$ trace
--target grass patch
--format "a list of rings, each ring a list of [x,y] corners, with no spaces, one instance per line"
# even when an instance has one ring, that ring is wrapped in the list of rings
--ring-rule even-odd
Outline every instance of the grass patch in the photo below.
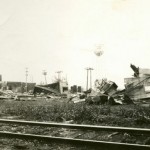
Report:
[[[20,116],[21,119],[30,120],[43,121],[47,121],[62,122],[71,120],[74,122],[72,123],[85,124],[106,125],[119,126],[140,127],[145,127],[149,128],[150,126],[150,107],[144,107],[137,105],[122,105],[118,106],[100,105],[90,105],[83,103],[78,103],[76,104],[72,103],[68,103],[65,100],[60,102],[58,101],[51,101],[40,100],[36,101],[0,101],[0,108],[1,116],[9,115],[10,116]]]

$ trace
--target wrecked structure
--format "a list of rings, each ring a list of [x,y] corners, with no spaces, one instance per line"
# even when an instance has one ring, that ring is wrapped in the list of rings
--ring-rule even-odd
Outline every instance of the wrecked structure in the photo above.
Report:
[[[95,86],[98,91],[103,94],[105,94],[111,96],[117,92],[117,89],[118,87],[115,82],[111,81],[107,81],[107,79],[103,79],[101,80],[96,80],[95,82]]]
[[[110,96],[110,100],[116,101],[128,104],[132,104],[133,102],[133,101],[150,99],[150,69],[145,69],[134,66],[136,65],[131,64],[130,66],[134,72],[134,73],[133,77],[129,78],[125,78],[124,81],[125,85],[125,89],[121,91],[117,90],[117,86],[118,87],[115,83],[111,81],[107,81],[106,79],[98,80],[96,80],[95,85],[97,89],[98,89],[101,94],[106,94],[104,95]]]
[[[36,83],[29,83],[21,82],[7,81],[1,81],[0,84],[0,89],[4,90],[3,91],[7,90],[11,90],[13,92],[18,93],[22,93],[26,92],[26,83],[27,85],[27,91],[33,91],[34,89],[34,85],[35,87]]]
[[[67,93],[68,91],[68,83],[63,81],[58,81],[58,82],[50,84],[42,85],[36,85],[33,92],[34,94],[41,93],[48,94],[52,94],[52,93],[57,95]]]
[[[134,77],[130,78],[126,78],[124,79],[125,87],[125,92],[131,99],[136,100],[149,99],[150,97],[150,69],[145,69],[137,67],[131,64],[130,66],[134,72]]]
[[[95,82],[95,90],[91,90],[91,92],[87,95],[86,102],[89,104],[108,104],[113,105],[122,104],[122,102],[118,101],[117,102],[116,96],[119,96],[115,94],[119,91],[117,89],[118,87],[116,83],[112,81],[106,80],[108,79],[104,79],[98,80],[98,78]]]
[[[1,81],[0,84],[0,99],[19,99],[17,98],[21,96],[26,97],[28,95],[32,94],[33,91],[36,84],[37,83],[29,83],[21,82],[5,81]],[[26,93],[27,92],[29,93]]]
[[[133,77],[129,78],[125,78],[124,81],[125,85],[125,89],[121,91],[117,90],[117,86],[118,87],[115,83],[111,81],[107,81],[106,79],[98,80],[96,80],[95,85],[96,89],[98,89],[100,94],[103,95],[99,97],[105,96],[109,96],[108,101],[110,102],[111,100],[114,104],[114,102],[119,102],[128,104],[132,104],[133,102],[134,101],[150,99],[150,69],[145,69],[134,66],[136,65],[131,64],[130,66],[134,72],[134,73]]]

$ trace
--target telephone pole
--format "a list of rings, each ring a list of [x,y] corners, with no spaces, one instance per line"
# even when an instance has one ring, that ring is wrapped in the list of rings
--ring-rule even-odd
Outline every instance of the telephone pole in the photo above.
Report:
[[[86,90],[88,90],[88,80],[89,68],[85,68],[87,72],[87,79],[86,86]]]
[[[88,90],[88,86],[89,76],[89,71],[90,73],[90,89],[92,89],[92,70],[94,70],[94,69],[89,67],[84,69],[88,70],[87,71],[87,77],[86,90]]]
[[[93,68],[89,68],[90,74],[90,87],[92,90],[92,70],[95,70]]]

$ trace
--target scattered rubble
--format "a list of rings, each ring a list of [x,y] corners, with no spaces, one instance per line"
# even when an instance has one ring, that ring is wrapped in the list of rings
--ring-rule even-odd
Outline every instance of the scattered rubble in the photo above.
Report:
[[[89,95],[86,99],[86,103],[91,104],[101,104],[99,105],[106,104],[108,101],[108,96],[103,94],[102,95],[90,96]]]
[[[115,82],[109,81],[106,80],[108,79],[104,79],[100,80],[96,80],[95,82],[95,86],[98,91],[99,89],[99,92],[103,93],[101,94],[106,94],[110,96],[111,96],[115,93],[117,92],[117,87],[118,87]]]
[[[130,67],[133,69],[134,73],[134,77],[130,78],[126,78],[124,79],[125,85],[125,93],[129,98],[134,100],[136,101],[145,99],[145,100],[150,98],[150,69],[143,69],[135,66],[131,64]]]
[[[87,96],[86,101],[88,104],[97,104],[104,105],[102,104],[114,105],[131,104],[133,104],[133,100],[126,94],[126,90],[125,89],[120,91],[121,90],[117,90],[117,86],[118,87],[116,83],[112,81],[107,81],[107,79],[104,79],[100,80],[96,80],[95,83],[95,91],[93,90],[89,91],[91,92],[86,92]]]
[[[15,100],[19,101],[22,100],[20,101],[31,100],[35,100],[35,99],[33,95],[23,94],[17,94],[14,98]]]
[[[74,94],[69,95],[68,99],[69,97],[69,102],[72,101],[73,103],[84,102],[85,100],[86,95],[83,93],[78,93]]]
[[[117,91],[117,87],[118,87],[115,82],[109,81],[106,80],[108,79],[104,79],[100,80],[96,80],[95,83],[95,90],[91,90],[91,91],[92,92],[87,94],[86,102],[89,104],[98,104],[102,105],[104,104],[115,105],[122,104],[122,101],[119,101],[117,98],[117,97],[119,93],[120,94],[118,91]],[[118,92],[118,93],[117,95],[116,93]]]
[[[39,86],[35,86],[33,93],[34,95],[38,93],[42,93],[47,94],[49,93],[60,94],[58,91],[52,88],[48,87]]]
[[[36,85],[34,86],[34,90],[31,92],[19,94],[10,90],[0,90],[0,99],[5,99],[26,100],[34,100],[38,98],[52,99],[61,98],[66,98],[75,103],[81,102],[85,102],[89,104],[99,104],[101,105],[106,104],[113,105],[132,104],[142,100],[146,103],[149,98],[150,100],[150,69],[145,69],[134,66],[136,65],[131,64],[130,66],[134,72],[133,77],[131,78],[125,78],[124,81],[125,85],[125,89],[121,90],[121,91],[117,89],[119,87],[118,86],[115,82],[107,80],[107,79],[96,80],[94,84],[95,84],[95,89],[90,89],[86,91],[82,92],[81,87],[79,87],[80,91],[79,93],[78,90],[71,90],[71,94],[72,95],[68,96],[69,91],[68,88],[68,83],[66,82],[59,81],[55,83],[43,85]],[[75,92],[72,91],[77,91]]]
[[[4,91],[0,90],[0,99],[13,99],[15,95],[15,93],[14,93],[10,90],[6,90]]]

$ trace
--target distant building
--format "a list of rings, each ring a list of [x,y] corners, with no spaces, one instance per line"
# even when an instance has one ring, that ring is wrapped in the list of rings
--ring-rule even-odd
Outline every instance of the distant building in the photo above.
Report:
[[[24,82],[20,82],[6,81],[1,81],[0,84],[0,88],[3,90],[12,90],[13,92],[22,93],[26,92],[26,83]],[[27,83],[27,89],[28,93],[29,91],[33,91],[36,84],[37,83]]]
[[[80,92],[81,94],[82,90],[82,87],[80,86],[74,85],[72,86],[71,87],[71,92],[74,93]]]

